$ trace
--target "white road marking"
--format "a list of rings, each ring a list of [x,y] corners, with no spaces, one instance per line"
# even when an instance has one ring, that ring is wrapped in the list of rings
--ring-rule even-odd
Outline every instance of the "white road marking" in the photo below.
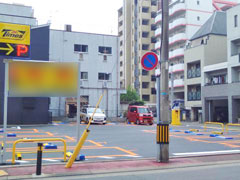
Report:
[[[103,156],[97,158],[111,159],[115,159],[115,157]]]
[[[30,161],[19,160],[15,160],[15,162],[22,163],[29,163]]]
[[[45,161],[55,162],[59,162],[59,160],[49,159],[42,159]]]
[[[143,156],[138,156],[130,155],[126,155],[126,157],[128,157],[139,158]]]
[[[195,152],[179,153],[173,153],[174,156],[195,156],[204,155],[208,155],[223,154],[227,154],[240,153],[240,150],[227,150],[223,151],[211,151],[199,152]]]

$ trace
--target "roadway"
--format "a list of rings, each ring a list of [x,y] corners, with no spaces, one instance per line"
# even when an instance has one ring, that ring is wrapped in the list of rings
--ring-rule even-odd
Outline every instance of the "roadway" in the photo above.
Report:
[[[156,125],[151,126],[141,125],[135,125],[120,123],[110,123],[106,125],[90,125],[90,133],[80,153],[85,155],[87,161],[120,160],[126,160],[148,158],[152,158],[156,157],[156,145],[155,141],[156,137]],[[234,139],[228,139],[213,137],[209,136],[212,130],[205,131],[202,124],[196,123],[184,123],[180,126],[170,126],[170,156],[175,157],[193,155],[201,155],[201,153],[215,153],[222,152],[226,153],[237,152],[240,150],[240,131],[231,131],[220,137],[230,137]],[[67,151],[73,151],[76,144],[76,125],[75,121],[70,123],[55,123],[52,125],[45,125],[41,126],[37,125],[33,126],[12,127],[8,129],[8,133],[15,133],[17,137],[8,137],[7,144],[7,152],[6,156],[7,162],[11,162],[12,152],[12,144],[15,140],[25,138],[64,138],[67,142]],[[22,160],[15,161],[22,164],[28,164],[35,163],[36,157],[36,151],[37,143],[21,143],[17,145],[16,152],[21,152]],[[58,151],[63,151],[63,143],[53,143],[58,146],[58,150],[44,150],[43,159],[43,163],[54,163],[63,161],[63,153]],[[197,129],[201,132],[192,133],[185,133],[185,130]],[[85,124],[80,124],[80,130],[82,133],[86,126]]]

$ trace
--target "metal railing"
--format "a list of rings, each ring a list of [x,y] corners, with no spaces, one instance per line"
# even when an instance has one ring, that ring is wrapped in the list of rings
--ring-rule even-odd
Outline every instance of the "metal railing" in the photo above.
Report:
[[[56,152],[62,152],[64,153],[64,157],[63,158],[65,163],[66,159],[66,154],[67,148],[66,141],[64,139],[60,138],[53,138],[49,139],[45,138],[47,139],[21,139],[17,140],[13,143],[12,158],[12,164],[15,164],[16,147],[16,144],[24,142],[54,142],[59,141],[63,142],[64,146],[64,147],[63,151],[53,151]],[[27,152],[30,153],[36,153],[34,152]],[[19,152],[17,153],[21,153],[23,152]],[[53,152],[52,150],[51,152]]]
[[[221,127],[221,129],[220,133],[222,134],[224,131],[224,124],[223,123],[211,122],[204,122],[204,130],[208,129],[207,128],[207,124],[208,125],[217,125]],[[208,127],[209,128],[214,128],[212,127]]]
[[[228,132],[229,128],[229,126],[233,126],[238,127],[240,128],[240,124],[237,124],[229,123],[227,124],[226,125],[226,132]]]

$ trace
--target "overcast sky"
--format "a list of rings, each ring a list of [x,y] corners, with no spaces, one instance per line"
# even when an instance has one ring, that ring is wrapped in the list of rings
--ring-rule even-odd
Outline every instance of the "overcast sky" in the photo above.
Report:
[[[38,25],[45,24],[50,21],[52,29],[63,29],[65,24],[72,24],[72,31],[87,32],[97,33],[104,34],[112,34],[117,35],[118,20],[118,16],[117,11],[122,5],[122,0],[0,0],[0,2],[5,3],[14,3],[23,4],[28,6],[32,6],[34,10],[34,15],[38,20]]]

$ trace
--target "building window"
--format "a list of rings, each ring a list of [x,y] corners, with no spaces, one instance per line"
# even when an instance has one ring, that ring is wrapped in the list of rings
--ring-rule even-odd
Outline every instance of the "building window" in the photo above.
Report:
[[[142,7],[142,12],[144,13],[148,13],[149,11],[149,7]]]
[[[110,80],[111,76],[111,74],[109,73],[98,73],[98,80]]]
[[[123,54],[123,51],[120,51],[120,56],[124,55]]]
[[[142,88],[147,89],[145,88],[149,88],[149,82],[142,82]]]
[[[74,44],[74,51],[77,52],[88,52],[88,45]]]
[[[81,79],[86,80],[88,79],[88,72],[81,72]]]
[[[121,78],[123,76],[123,72],[121,70],[120,75]]]
[[[237,27],[238,25],[238,15],[235,15],[234,18],[234,27]]]
[[[142,74],[143,76],[147,76],[149,73],[149,72],[143,69],[142,70]]]
[[[200,1],[198,0],[197,1],[197,5],[200,5]]]
[[[149,20],[147,19],[142,19],[142,25],[149,25]]]
[[[151,88],[151,94],[155,95],[156,93],[156,89],[155,88]]]
[[[151,81],[155,82],[156,80],[156,76],[155,75],[151,75]]]
[[[157,16],[157,12],[153,12],[155,11],[151,12],[151,18],[155,18]]]
[[[151,31],[155,31],[157,28],[158,27],[154,24],[152,24],[151,27]]]
[[[151,6],[157,6],[157,1],[155,0],[151,0]]]
[[[150,96],[148,95],[142,95],[142,100],[145,101],[150,101]]]
[[[200,17],[198,15],[197,17],[197,21],[200,21]]]
[[[99,46],[98,51],[99,53],[106,54],[112,54],[112,47]]]
[[[223,75],[218,75],[210,76],[207,78],[207,82],[206,85],[213,85],[222,84],[226,84],[227,82],[227,75],[225,74],[221,74]]]
[[[187,95],[188,101],[200,101],[201,99],[201,87],[200,85],[196,85],[194,86],[188,86],[188,90],[187,88],[188,92]]]
[[[149,44],[142,44],[142,50],[149,50]]]
[[[150,33],[145,31],[143,32],[142,33],[142,37],[144,38],[148,38],[149,34]]]
[[[120,62],[120,66],[122,67],[123,66],[123,62],[121,60]]]
[[[188,63],[187,66],[187,77],[188,79],[201,77],[201,71],[200,62],[195,62],[197,63]]]
[[[123,45],[123,41],[121,39],[120,44],[121,47]]]

